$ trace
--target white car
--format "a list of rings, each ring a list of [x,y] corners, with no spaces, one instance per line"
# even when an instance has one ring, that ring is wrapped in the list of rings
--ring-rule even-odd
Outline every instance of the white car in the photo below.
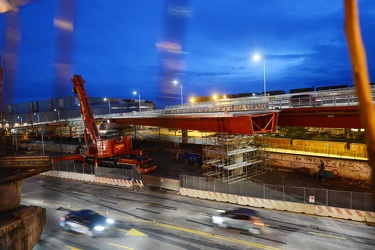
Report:
[[[246,208],[235,208],[237,209],[227,211],[221,210],[217,210],[217,214],[212,216],[212,222],[220,227],[225,228],[231,227],[240,229],[245,230],[253,234],[262,234],[262,227],[264,227],[264,223],[260,219],[255,210],[250,209]]]

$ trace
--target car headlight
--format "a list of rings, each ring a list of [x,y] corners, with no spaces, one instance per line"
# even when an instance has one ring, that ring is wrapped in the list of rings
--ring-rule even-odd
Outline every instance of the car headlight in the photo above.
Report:
[[[218,216],[213,216],[212,219],[213,222],[216,223],[222,223],[223,222],[223,218]]]
[[[114,222],[114,220],[112,219],[106,219],[106,222],[110,224],[113,224]]]
[[[93,228],[97,231],[103,231],[105,228],[106,227],[100,226],[96,226]]]

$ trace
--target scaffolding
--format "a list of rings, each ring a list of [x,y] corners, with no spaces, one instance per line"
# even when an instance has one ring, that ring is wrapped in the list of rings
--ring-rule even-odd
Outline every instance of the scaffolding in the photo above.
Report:
[[[253,144],[253,136],[245,135],[230,135],[227,133],[218,133],[215,136],[207,137],[210,142],[208,143],[202,142],[203,164],[204,175],[210,178],[217,178],[229,183],[229,184],[248,179],[252,176],[260,174],[265,172],[268,160],[267,151],[261,150]],[[213,140],[216,143],[212,143]]]

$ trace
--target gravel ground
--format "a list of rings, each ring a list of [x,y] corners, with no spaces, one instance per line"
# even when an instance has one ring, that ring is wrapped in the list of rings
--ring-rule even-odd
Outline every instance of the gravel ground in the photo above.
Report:
[[[273,170],[267,172],[263,174],[258,175],[251,178],[254,182],[255,181],[262,183],[279,185],[292,186],[314,188],[321,188],[326,189],[347,191],[360,192],[364,192],[369,193],[371,192],[369,184],[361,181],[357,181],[343,178],[339,176],[335,176],[333,179],[325,181],[318,180],[316,175],[311,175],[299,173],[288,171],[281,171],[271,168]]]

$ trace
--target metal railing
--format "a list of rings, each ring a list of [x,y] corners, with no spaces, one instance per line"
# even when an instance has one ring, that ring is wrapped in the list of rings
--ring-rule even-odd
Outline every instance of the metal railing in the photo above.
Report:
[[[371,193],[366,193],[311,188],[287,186],[268,184],[262,184],[248,180],[230,184],[218,179],[211,180],[206,177],[184,175],[180,175],[180,187],[198,190],[222,193],[256,198],[276,200],[288,202],[293,202],[307,204],[327,206],[375,212],[375,203]],[[310,202],[310,197],[314,195],[314,202]]]
[[[41,167],[50,166],[51,164],[50,157],[46,156],[29,156],[25,157],[0,157],[0,166],[3,168],[7,167],[16,169],[19,168]]]

